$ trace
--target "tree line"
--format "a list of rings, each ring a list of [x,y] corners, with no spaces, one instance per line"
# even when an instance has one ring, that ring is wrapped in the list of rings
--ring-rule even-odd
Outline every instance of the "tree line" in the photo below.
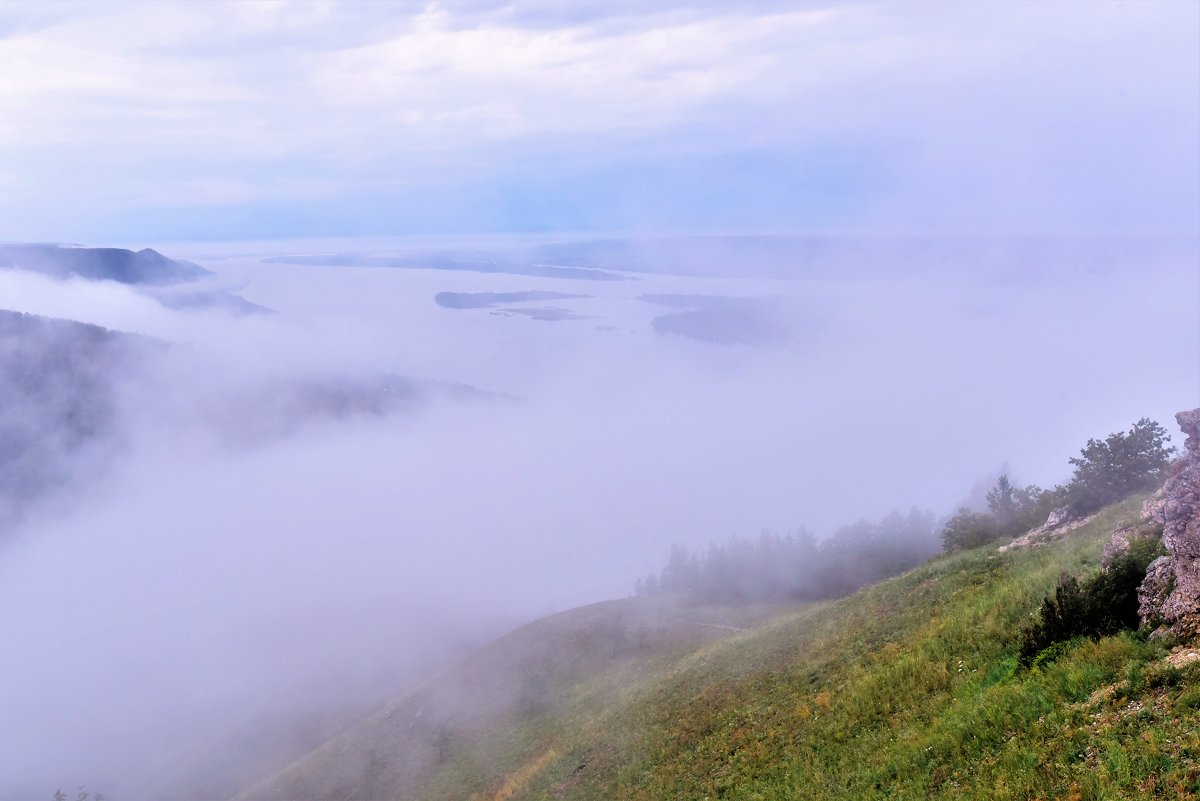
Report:
[[[939,526],[932,512],[913,509],[905,514],[894,512],[875,522],[861,520],[819,540],[803,529],[784,535],[764,533],[757,539],[734,538],[724,545],[710,544],[706,550],[694,552],[681,545],[673,545],[663,571],[637,580],[634,589],[638,595],[663,593],[680,594],[707,601],[817,600],[838,597],[920,565],[941,551],[949,553],[1010,539],[1043,524],[1052,514],[1061,520],[1082,517],[1134,493],[1153,488],[1164,480],[1175,449],[1167,446],[1168,436],[1161,425],[1143,417],[1126,432],[1117,432],[1101,440],[1090,438],[1078,457],[1068,459],[1074,470],[1068,482],[1046,490],[1035,485],[1019,486],[1002,474],[986,495],[986,510],[963,507]]]
[[[660,574],[648,576],[635,582],[636,594],[673,593],[712,601],[815,600],[842,596],[923,563],[939,550],[933,512],[914,509],[904,515],[896,511],[876,522],[863,520],[837,530],[834,534],[820,541],[804,529],[783,535],[764,532],[756,539],[735,538],[723,545],[710,544],[706,551],[694,552],[681,545],[672,545],[669,560]]]
[[[1068,459],[1073,468],[1072,477],[1065,483],[1046,490],[1035,485],[1015,487],[1007,475],[1001,475],[986,497],[987,510],[976,511],[963,507],[944,524],[941,533],[943,549],[950,553],[1012,538],[1045,523],[1053,513],[1062,521],[1082,517],[1129,496],[1162,485],[1176,449],[1167,445],[1169,437],[1163,426],[1148,418],[1141,418],[1126,432],[1116,432],[1101,440],[1090,438],[1078,457]]]

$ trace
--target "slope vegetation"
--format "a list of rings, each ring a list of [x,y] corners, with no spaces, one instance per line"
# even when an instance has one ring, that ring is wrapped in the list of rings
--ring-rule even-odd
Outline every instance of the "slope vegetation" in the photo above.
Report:
[[[607,660],[597,665],[550,629],[527,628],[514,649],[563,649],[564,671],[551,659],[544,692],[488,721],[462,749],[431,761],[420,783],[366,785],[366,775],[385,777],[410,755],[399,732],[415,725],[411,717],[387,729],[380,718],[355,730],[269,783],[278,798],[334,797],[333,776],[359,783],[342,785],[343,797],[410,799],[927,799],[1094,799],[1195,798],[1200,788],[1200,664],[1134,633],[1056,645],[1026,670],[1017,661],[1017,634],[1063,573],[1082,574],[1096,569],[1107,535],[1138,512],[1140,499],[1108,508],[1063,541],[1000,553],[990,547],[947,557],[839,601],[794,610],[714,641],[659,648],[643,661]],[[369,750],[375,761],[352,764],[337,754]]]
[[[73,321],[49,319],[0,309],[0,539],[37,499],[79,477],[71,473],[71,465],[92,464],[82,456],[91,449],[113,444],[119,377],[131,375],[157,345],[151,340]]]
[[[745,632],[763,621],[799,607],[774,605],[706,606],[685,603],[676,598],[662,596],[603,602],[548,617],[516,630],[395,701],[366,721],[241,796],[247,799],[444,799],[487,798],[516,789],[559,755],[554,746],[576,727],[624,700],[635,689],[660,679],[687,657],[719,641]]]

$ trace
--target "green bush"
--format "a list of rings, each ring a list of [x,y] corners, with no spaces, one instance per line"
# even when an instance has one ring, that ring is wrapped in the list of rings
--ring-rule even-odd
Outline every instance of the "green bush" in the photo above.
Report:
[[[1190,687],[1181,694],[1176,703],[1176,708],[1184,712],[1194,711],[1200,709],[1200,687]]]
[[[1007,536],[994,515],[974,512],[963,506],[954,516],[947,521],[941,532],[943,550],[948,553],[967,550],[987,544]]]
[[[1045,597],[1036,620],[1023,630],[1020,637],[1019,657],[1022,664],[1029,666],[1035,663],[1040,655],[1055,644],[1082,637],[1098,638],[1140,626],[1137,591],[1145,576],[1148,564],[1162,552],[1160,544],[1152,539],[1133,543],[1126,553],[1114,559],[1107,568],[1082,582],[1074,576],[1064,575],[1060,578],[1054,597]]]

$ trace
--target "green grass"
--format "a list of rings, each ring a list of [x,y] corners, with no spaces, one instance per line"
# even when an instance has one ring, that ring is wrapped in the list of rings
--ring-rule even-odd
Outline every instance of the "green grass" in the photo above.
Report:
[[[444,801],[495,797],[508,783],[521,786],[559,755],[557,747],[576,731],[602,719],[701,649],[738,631],[752,628],[774,616],[798,609],[800,605],[698,605],[668,596],[616,600],[578,608],[527,624],[479,650],[390,702],[382,709],[239,796],[246,799],[338,799],[342,801],[389,799]]]
[[[1000,554],[992,546],[947,557],[838,601],[785,610],[691,606],[676,599],[632,599],[582,608],[537,622],[508,635],[248,793],[247,798],[385,798],[426,801],[580,799],[584,801],[878,799],[1155,799],[1200,797],[1200,666],[1177,670],[1165,663],[1166,647],[1134,633],[1054,644],[1024,668],[1018,661],[1019,633],[1064,572],[1082,576],[1097,569],[1102,547],[1122,521],[1138,517],[1140,498],[1104,510],[1094,521],[1059,542]]]
[[[497,734],[523,744],[526,766],[493,778],[489,796],[517,799],[874,799],[1095,799],[1196,798],[1200,791],[1200,670],[1178,671],[1161,663],[1166,649],[1132,633],[1059,645],[1027,670],[1017,664],[1017,633],[1063,572],[1081,573],[1096,569],[1101,548],[1120,519],[1136,516],[1138,500],[1110,508],[1064,542],[1002,554],[990,547],[945,558],[841,601],[814,607],[701,649],[617,696],[581,705],[531,738],[517,729]]]

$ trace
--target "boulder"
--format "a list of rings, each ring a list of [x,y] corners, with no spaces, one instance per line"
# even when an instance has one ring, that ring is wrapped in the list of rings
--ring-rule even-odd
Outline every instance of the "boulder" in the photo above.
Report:
[[[1182,458],[1173,464],[1169,476],[1160,490],[1145,503],[1143,511],[1147,518],[1163,526],[1162,542],[1168,553],[1151,564],[1139,591],[1140,613],[1144,622],[1161,625],[1164,630],[1178,636],[1193,637],[1200,632],[1200,408],[1177,413],[1176,420],[1186,436]]]

